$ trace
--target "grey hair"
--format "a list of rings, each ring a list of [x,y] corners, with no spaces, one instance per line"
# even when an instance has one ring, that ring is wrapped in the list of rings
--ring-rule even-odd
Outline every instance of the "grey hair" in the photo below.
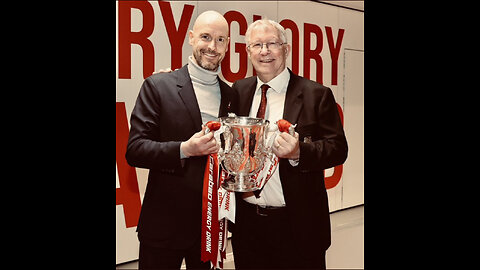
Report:
[[[278,34],[282,42],[283,43],[287,43],[287,37],[286,32],[283,26],[276,22],[272,20],[268,19],[265,19],[267,18],[255,21],[248,26],[245,36],[246,45],[248,46],[249,44],[251,32],[254,28],[265,28],[271,26],[277,29]]]

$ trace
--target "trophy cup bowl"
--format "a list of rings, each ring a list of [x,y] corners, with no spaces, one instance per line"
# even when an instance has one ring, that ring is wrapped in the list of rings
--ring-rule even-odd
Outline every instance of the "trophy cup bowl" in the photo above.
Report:
[[[229,177],[222,183],[222,187],[229,191],[246,192],[257,190],[256,179],[251,178],[263,168],[265,160],[270,151],[266,148],[266,143],[269,121],[261,118],[241,117],[229,115],[230,116],[219,118],[225,129],[221,136],[221,148],[219,152],[219,158],[221,166],[233,177]]]

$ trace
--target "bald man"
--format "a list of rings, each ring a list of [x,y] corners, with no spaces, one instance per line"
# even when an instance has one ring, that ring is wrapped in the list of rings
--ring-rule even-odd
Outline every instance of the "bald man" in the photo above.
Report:
[[[206,11],[198,16],[193,27],[189,32],[189,43],[194,51],[185,66],[171,73],[159,73],[146,78],[141,87],[130,121],[131,125],[126,155],[126,159],[131,166],[149,169],[148,182],[143,202],[137,230],[140,243],[139,260],[139,269],[157,269],[174,268],[179,269],[184,258],[188,268],[210,269],[210,262],[201,262],[201,241],[202,199],[203,176],[208,155],[219,150],[212,131],[204,136],[202,124],[226,115],[230,112],[236,112],[238,94],[217,76],[221,70],[220,64],[228,49],[229,39],[228,23],[222,15],[214,11]]]

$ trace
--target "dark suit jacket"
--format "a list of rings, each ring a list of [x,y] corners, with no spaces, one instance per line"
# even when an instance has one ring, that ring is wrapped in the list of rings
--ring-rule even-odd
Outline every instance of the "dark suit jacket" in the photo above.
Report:
[[[281,159],[279,165],[279,173],[290,221],[295,231],[299,249],[303,250],[305,255],[312,256],[318,256],[318,252],[326,250],[330,245],[330,224],[328,202],[324,181],[324,169],[330,168],[343,163],[347,157],[348,148],[342,125],[332,91],[328,88],[318,83],[296,75],[289,70],[290,78],[286,95],[283,118],[293,124],[297,124],[295,129],[300,135],[300,161],[298,166],[292,167],[287,159]],[[239,92],[239,108],[238,115],[243,116],[249,115],[258,77],[254,76],[235,82],[231,87]],[[236,215],[236,222],[235,226],[245,224],[241,216]],[[304,137],[311,137],[312,142],[304,143]]]
[[[152,246],[179,249],[190,247],[194,242],[200,238],[203,177],[207,156],[187,158],[183,167],[180,160],[180,143],[187,140],[195,133],[201,130],[202,121],[198,104],[186,65],[180,69],[169,73],[155,74],[145,79],[140,91],[134,108],[131,115],[131,125],[126,155],[127,162],[132,166],[149,169],[148,181],[137,228],[139,240]],[[226,83],[219,79],[222,99],[219,110],[219,116],[224,116],[236,109],[237,95]]]

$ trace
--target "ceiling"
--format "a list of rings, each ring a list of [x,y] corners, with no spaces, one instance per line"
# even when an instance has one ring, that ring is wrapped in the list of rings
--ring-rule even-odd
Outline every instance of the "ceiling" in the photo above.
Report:
[[[337,1],[331,0],[333,1],[319,1],[317,2],[321,2],[334,5],[341,6],[357,10],[364,11],[364,1]]]

